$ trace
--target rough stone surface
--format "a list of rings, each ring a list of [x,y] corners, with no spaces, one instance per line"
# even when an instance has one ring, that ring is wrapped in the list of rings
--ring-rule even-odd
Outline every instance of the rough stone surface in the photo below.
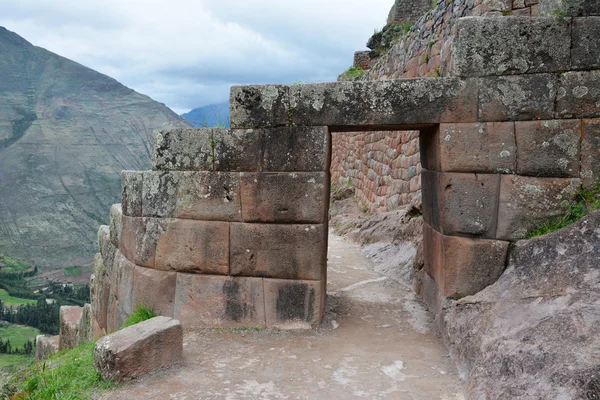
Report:
[[[227,275],[229,271],[229,222],[200,221],[179,219],[171,219],[165,226],[165,231],[161,234],[157,244],[154,268],[162,270]]]
[[[544,236],[517,243],[511,253],[509,266],[496,283],[473,296],[465,298],[446,308],[443,318],[446,328],[446,336],[451,354],[466,378],[469,398],[534,399],[594,399],[599,393],[598,361],[600,357],[599,315],[597,311],[600,300],[598,253],[600,255],[600,212],[596,212],[569,227]]]
[[[272,327],[282,329],[308,329],[316,327],[320,323],[324,311],[325,289],[322,281],[301,281],[270,279],[264,278],[264,285],[266,324],[268,328]]]
[[[141,305],[152,309],[159,315],[171,317],[173,316],[174,301],[176,288],[176,272],[161,271],[143,267],[135,266],[133,280],[134,280],[132,297],[134,307]]]
[[[424,222],[428,224],[436,230],[441,232],[439,209],[440,211],[439,196],[439,172],[426,169],[422,169],[422,211]]]
[[[236,221],[241,219],[241,213],[239,173],[215,172],[164,172],[148,171],[144,173],[143,204],[143,217],[181,218],[207,220]]]
[[[600,41],[597,40],[600,36],[600,17],[588,17],[584,18],[574,18],[573,22],[571,60],[571,69],[596,69],[600,68]]]
[[[110,227],[109,225],[110,233],[110,239],[112,244],[115,248],[119,248],[120,244],[120,239],[122,228],[122,204],[113,204],[110,209]]]
[[[147,218],[131,217],[123,216],[123,228],[121,236],[120,252],[129,260],[138,265],[153,268],[155,264],[156,247],[159,239],[169,223],[170,219]]]
[[[295,85],[288,87],[289,99],[285,105],[285,98],[275,96],[265,103],[260,98],[232,96],[232,109],[243,108],[249,110],[248,114],[231,114],[232,126],[245,127],[249,128],[263,126],[265,122],[260,117],[265,109],[289,108],[290,117],[287,125],[314,126],[330,126],[334,127],[351,126],[411,125],[445,122],[474,122],[476,118],[476,89],[474,84],[453,78],[395,80],[375,82],[344,82],[302,85]],[[245,90],[259,91],[265,88],[253,86],[232,88],[232,94]],[[267,126],[278,126],[279,119],[275,119]],[[430,110],[425,115],[421,112],[425,109]],[[263,125],[257,125],[259,119]]]
[[[119,306],[120,310],[127,315],[130,315],[134,310],[136,305],[133,301],[133,293],[135,264],[131,262],[118,251],[115,261],[117,264],[114,272],[115,278],[115,283],[111,282],[111,287],[114,287],[113,291],[119,302]]]
[[[41,335],[37,335],[35,341],[35,349],[36,347],[35,356],[35,362],[43,361],[48,359],[50,355],[57,353],[59,350],[59,335],[53,336]]]
[[[142,172],[136,171],[121,171],[122,191],[122,211],[123,215],[135,217],[142,217],[142,194],[143,176]]]
[[[60,330],[59,350],[73,349],[82,343],[81,339],[80,324],[83,314],[84,308],[76,306],[61,306],[60,311],[60,324],[59,328]]]
[[[595,15],[600,15],[600,4],[595,0],[540,0],[540,15],[551,16],[560,16],[569,17]]]
[[[485,173],[511,173],[516,171],[516,151],[514,125],[513,121],[492,123],[440,124],[439,129],[431,133],[422,135],[422,149],[430,154],[433,164],[429,169],[437,169],[441,171],[456,172]],[[436,160],[439,160],[439,167],[435,165]],[[434,145],[437,149],[427,149]]]
[[[242,214],[244,222],[313,223],[325,223],[329,199],[329,177],[327,173],[293,173],[242,173],[241,180]]]
[[[104,267],[102,256],[99,252],[95,257],[93,265],[94,271],[90,280],[90,294],[93,318],[97,322],[99,330],[105,332],[107,327],[107,316],[108,296],[110,292],[110,283],[106,267]]]
[[[600,117],[600,86],[597,85],[600,80],[600,71],[589,71],[569,72],[561,75],[559,79],[557,100],[556,103],[556,113],[558,118],[596,117]]]
[[[554,119],[555,102],[557,95],[557,77],[552,74],[532,74],[530,75],[522,75],[478,78],[479,96],[478,116],[480,121],[512,121],[521,120]]]
[[[98,231],[98,247],[102,256],[103,263],[109,268],[112,267],[116,252],[117,248],[112,244],[110,228],[108,226],[102,225]]]
[[[566,210],[570,205],[575,193],[580,185],[580,179],[560,178],[544,178],[524,177],[516,176],[502,176],[501,180],[498,223],[496,238],[506,240],[516,240],[526,237],[530,232],[539,227],[544,223],[563,215]]]
[[[324,276],[327,259],[327,231],[325,225],[283,224],[255,224],[231,223],[230,239],[231,243],[230,255],[231,275],[237,275],[278,278],[285,279],[296,279],[319,280]]]
[[[519,121],[515,123],[515,127],[517,146],[517,173],[521,175],[541,177],[579,177],[580,165],[581,120],[551,120],[549,121]]]
[[[281,85],[266,85],[262,86],[232,86],[230,94],[230,119],[232,128],[245,128],[254,127],[258,128],[270,126],[281,126],[290,125],[289,106],[289,87]]]
[[[564,71],[569,69],[571,44],[570,40],[571,30],[571,24],[569,19],[547,18],[526,19],[518,17],[496,18],[474,17],[461,18],[457,23],[457,34],[453,42],[454,46],[453,51],[454,71],[457,75],[466,77],[473,76],[506,75]]]
[[[433,278],[444,297],[451,297],[458,298],[474,294],[495,282],[504,270],[509,243],[504,241],[450,236],[445,236],[425,224],[424,231],[424,245],[425,271]]]
[[[214,152],[212,138],[214,129],[177,129],[175,130],[159,132],[155,135],[154,144],[152,155],[152,169],[165,171],[180,170],[210,171],[214,169]]]
[[[328,159],[330,144],[330,135],[327,127],[289,127],[264,130],[264,144],[263,171],[286,172],[290,171],[295,172],[328,171]]]
[[[581,175],[583,183],[586,187],[591,187],[600,180],[600,119],[593,119],[589,120],[583,120],[583,129],[581,163]]]
[[[253,328],[265,328],[265,306],[263,292],[263,283],[261,278],[256,278],[209,276],[178,273],[174,315],[182,324],[185,329],[218,328],[234,328],[238,327]]]
[[[116,382],[120,382],[139,377],[145,374],[178,364],[183,361],[183,330],[179,321],[163,316],[159,316],[124,329],[102,338],[96,343],[94,351],[94,362],[96,370],[104,379]]]
[[[498,200],[500,185],[500,175],[484,174],[449,173],[440,173],[438,191],[433,195],[438,197],[439,210],[441,231],[446,235],[472,235],[494,239],[496,231]]]

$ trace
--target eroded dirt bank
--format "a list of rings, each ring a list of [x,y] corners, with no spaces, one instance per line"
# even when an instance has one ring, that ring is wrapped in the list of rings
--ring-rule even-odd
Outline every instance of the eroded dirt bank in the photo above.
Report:
[[[461,382],[454,366],[434,327],[432,317],[411,289],[387,276],[374,272],[374,264],[362,255],[359,247],[331,233],[329,247],[327,312],[322,325],[318,330],[301,332],[208,330],[186,333],[185,337],[183,366],[158,373],[130,383],[115,391],[105,394],[104,399],[337,399],[363,398],[369,399],[452,400],[464,399]]]

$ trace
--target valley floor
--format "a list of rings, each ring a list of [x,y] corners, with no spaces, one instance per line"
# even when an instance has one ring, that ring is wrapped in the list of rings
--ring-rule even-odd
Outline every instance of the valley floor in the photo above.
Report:
[[[313,331],[293,332],[278,331],[210,330],[186,333],[184,340],[184,359],[183,366],[160,372],[132,382],[104,395],[104,399],[188,399],[348,399],[352,398],[414,400],[463,400],[462,384],[455,368],[433,325],[432,317],[411,289],[373,271],[372,263],[360,253],[360,247],[332,234],[329,245],[328,286],[327,311],[321,327]]]

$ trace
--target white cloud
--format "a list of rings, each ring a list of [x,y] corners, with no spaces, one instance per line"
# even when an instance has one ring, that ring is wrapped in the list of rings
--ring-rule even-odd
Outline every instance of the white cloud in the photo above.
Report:
[[[374,29],[383,25],[393,0],[305,0],[297,2],[285,0],[57,0],[2,0],[0,4],[0,24],[35,44],[111,76],[125,84],[166,104],[179,112],[195,107],[226,100],[230,85],[244,83],[288,83],[300,80],[307,82],[332,80],[351,64],[353,51],[361,49]]]

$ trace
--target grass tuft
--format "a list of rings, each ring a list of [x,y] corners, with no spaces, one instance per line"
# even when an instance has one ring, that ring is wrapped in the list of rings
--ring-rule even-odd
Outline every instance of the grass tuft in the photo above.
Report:
[[[544,224],[533,231],[527,237],[531,238],[547,234],[563,228],[579,220],[593,211],[600,209],[600,181],[597,182],[590,188],[581,187],[576,194],[574,200],[565,214],[558,218]]]
[[[135,311],[130,315],[125,323],[121,329],[128,327],[147,320],[153,318],[157,316],[153,309],[146,307],[142,305],[138,305]]]

